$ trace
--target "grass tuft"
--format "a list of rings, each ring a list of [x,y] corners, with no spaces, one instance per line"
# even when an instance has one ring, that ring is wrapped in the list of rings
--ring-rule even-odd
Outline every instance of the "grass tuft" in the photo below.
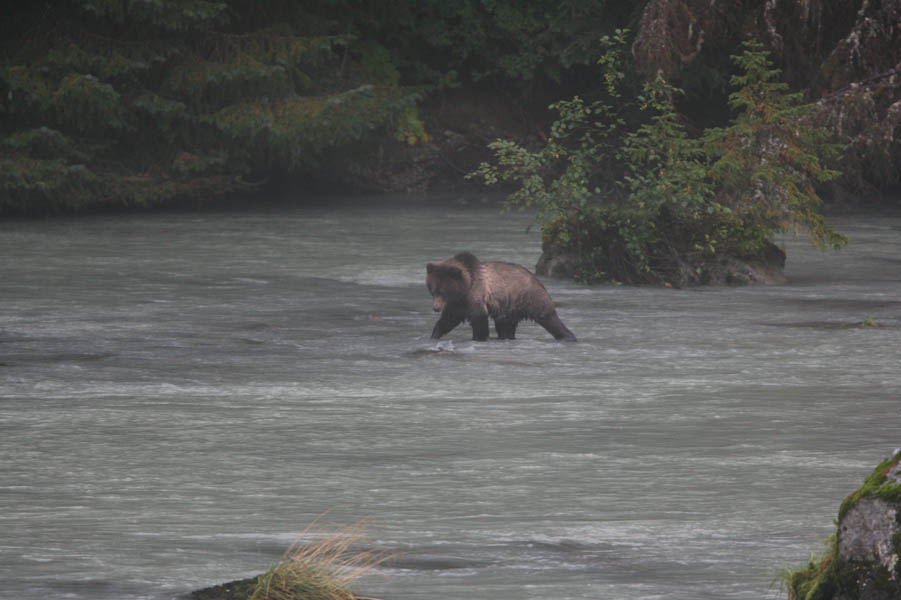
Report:
[[[797,570],[788,568],[784,569],[780,576],[782,590],[786,591],[789,600],[826,600],[831,597],[835,590],[837,551],[837,536],[833,534],[827,541],[827,550],[820,556],[811,555],[806,567]]]
[[[256,587],[249,600],[352,600],[362,598],[353,593],[352,586],[355,581],[375,567],[393,557],[389,554],[376,550],[361,551],[352,549],[363,537],[363,527],[359,525],[320,537],[322,538],[308,545],[300,541],[311,536],[310,530],[305,531],[299,540],[292,545],[281,560],[258,578]]]
[[[865,328],[871,327],[876,328],[881,327],[881,324],[876,321],[868,314],[862,322],[858,323],[858,326]]]

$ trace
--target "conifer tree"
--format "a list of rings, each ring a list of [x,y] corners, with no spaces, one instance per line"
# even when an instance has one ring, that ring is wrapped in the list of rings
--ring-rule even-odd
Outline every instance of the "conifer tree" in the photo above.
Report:
[[[397,73],[378,44],[361,45],[351,36],[301,33],[299,25],[306,23],[298,5],[289,3],[191,0],[74,0],[32,8],[18,17],[29,27],[6,39],[0,64],[0,210],[25,213],[106,205],[147,205],[238,190],[271,175],[298,173],[314,169],[324,151],[375,134],[391,136],[398,120],[414,108],[419,91],[399,86]],[[371,56],[381,52],[382,62],[375,68]]]

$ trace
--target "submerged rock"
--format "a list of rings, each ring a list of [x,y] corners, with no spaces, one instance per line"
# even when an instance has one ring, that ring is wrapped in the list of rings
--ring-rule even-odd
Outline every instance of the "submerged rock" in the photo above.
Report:
[[[895,450],[892,457],[879,465],[865,481],[862,487],[845,499],[840,508],[837,530],[829,549],[821,558],[811,561],[805,569],[787,572],[785,579],[790,600],[901,600],[901,505],[901,448]]]

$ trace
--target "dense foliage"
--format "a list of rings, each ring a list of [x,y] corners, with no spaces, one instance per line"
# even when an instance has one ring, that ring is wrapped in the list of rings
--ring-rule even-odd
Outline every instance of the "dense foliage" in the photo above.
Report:
[[[674,99],[680,92],[660,75],[645,83],[634,108],[621,93],[623,31],[614,38],[603,39],[609,49],[601,61],[605,66],[606,95],[589,103],[578,97],[553,105],[559,116],[544,147],[532,152],[511,140],[494,141],[495,162],[482,164],[475,174],[490,184],[508,180],[518,186],[509,198],[512,205],[536,206],[544,225],[544,245],[562,247],[578,256],[577,278],[588,280],[614,280],[630,282],[702,281],[713,258],[723,255],[754,259],[768,252],[773,234],[791,229],[805,231],[817,247],[841,247],[846,240],[827,226],[816,209],[821,202],[816,185],[838,175],[823,164],[838,155],[838,146],[829,142],[827,131],[805,126],[804,120],[815,109],[777,80],[778,75],[759,44],[747,43],[743,54],[733,57],[741,72],[731,80],[738,89],[729,98],[738,115],[727,127],[710,129],[698,136],[690,136],[675,110]]]
[[[711,130],[705,135],[718,153],[710,171],[721,201],[729,207],[735,219],[759,228],[759,235],[769,238],[774,232],[787,230],[806,231],[813,246],[840,248],[847,241],[827,226],[817,210],[821,202],[816,185],[839,176],[838,171],[828,169],[826,165],[836,163],[841,151],[830,130],[812,126],[811,118],[816,109],[813,104],[804,104],[802,94],[789,92],[787,84],[778,81],[781,72],[773,67],[760,43],[745,43],[746,51],[735,59],[741,71],[731,82],[740,88],[729,96],[729,104],[739,114],[729,127]]]
[[[558,85],[572,77],[572,67],[592,64],[598,57],[597,39],[602,33],[635,16],[636,3],[620,0],[535,0],[528,2],[504,0],[460,0],[453,2],[442,0],[391,0],[380,2],[365,0],[320,0],[312,10],[342,24],[341,28],[369,39],[378,39],[390,49],[393,60],[411,81],[452,87],[491,79],[513,84],[521,88],[552,83]]]
[[[632,50],[637,66],[650,77],[661,68],[668,79],[679,83],[688,93],[680,109],[705,125],[711,125],[710,116],[725,118],[723,101],[732,71],[727,57],[735,53],[743,40],[754,39],[762,42],[792,88],[803,91],[807,100],[817,102],[811,124],[829,129],[845,144],[842,176],[828,187],[835,198],[854,203],[880,195],[886,190],[901,183],[901,142],[897,135],[901,122],[901,8],[901,0],[831,2],[827,0],[806,0],[802,2],[786,2],[747,0],[650,0],[644,4]]]
[[[141,205],[232,191],[264,178],[315,168],[322,151],[356,140],[377,129],[416,143],[425,134],[414,110],[420,91],[399,85],[397,72],[390,63],[378,58],[387,51],[376,44],[365,45],[346,35],[311,35],[304,32],[305,14],[291,3],[213,2],[206,1],[74,0],[53,5],[40,3],[20,18],[34,30],[28,35],[18,35],[0,68],[0,210],[30,212],[108,204]]]
[[[685,93],[663,92],[686,131],[726,125],[735,114],[729,104],[730,80],[737,68],[728,59],[746,39],[760,39],[787,82],[817,104],[809,122],[835,132],[844,145],[843,174],[830,192],[851,201],[881,192],[901,182],[901,146],[894,135],[901,123],[899,0],[795,3],[742,0],[456,0],[257,0],[47,0],[12,5],[0,21],[0,212],[29,212],[90,206],[147,204],[214,195],[288,177],[324,177],[329,181],[347,181],[350,172],[373,172],[368,166],[393,152],[396,164],[432,157],[423,171],[452,167],[454,176],[480,161],[485,142],[500,133],[529,147],[549,130],[549,103],[575,117],[562,100],[577,95],[587,107],[603,96],[609,114],[635,127],[641,84],[658,76]],[[627,26],[637,30],[621,70],[635,74],[615,97],[592,69],[605,50],[599,39]],[[473,154],[458,163],[442,143],[445,138]],[[461,102],[471,104],[447,123],[439,115]],[[622,133],[594,131],[592,137]]]

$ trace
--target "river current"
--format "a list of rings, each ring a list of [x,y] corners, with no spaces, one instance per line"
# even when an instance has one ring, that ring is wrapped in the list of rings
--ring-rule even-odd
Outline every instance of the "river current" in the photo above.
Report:
[[[436,198],[363,198],[306,206],[271,205],[247,211],[90,216],[0,223],[0,598],[163,599],[266,570],[314,520],[326,529],[367,521],[367,544],[401,553],[398,559],[363,579],[359,592],[389,600],[744,599],[783,598],[776,576],[785,566],[801,566],[831,532],[839,504],[901,441],[898,417],[901,398],[901,215],[838,216],[831,220],[851,241],[842,252],[818,252],[790,236],[776,240],[788,250],[787,285],[728,289],[591,286],[545,278],[562,319],[580,342],[560,344],[536,324],[521,324],[515,341],[472,342],[469,328],[461,325],[438,344],[428,338],[436,318],[424,282],[425,264],[467,248],[483,259],[536,265],[540,238],[526,214],[499,214],[497,201],[473,195]],[[882,328],[854,327],[870,315]]]

